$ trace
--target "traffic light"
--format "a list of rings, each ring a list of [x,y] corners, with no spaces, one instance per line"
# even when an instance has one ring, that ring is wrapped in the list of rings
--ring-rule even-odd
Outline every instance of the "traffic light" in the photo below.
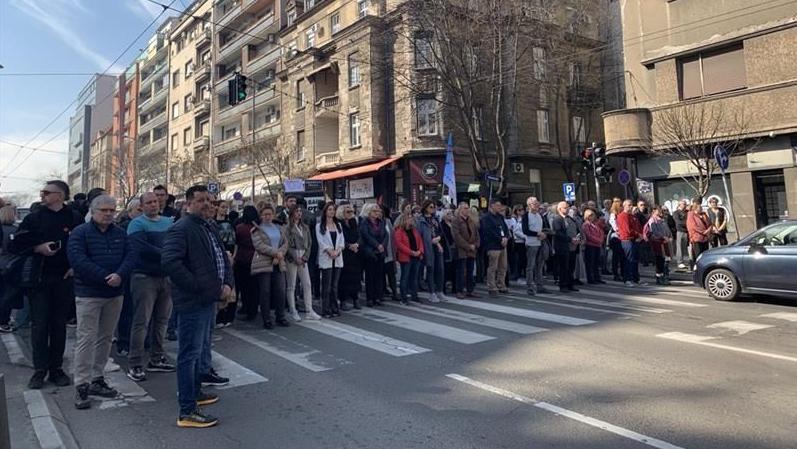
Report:
[[[609,164],[605,148],[601,146],[595,146],[592,151],[592,155],[594,163],[594,173],[596,177],[605,182],[607,181],[616,169]]]
[[[247,97],[247,77],[236,72],[237,86],[237,102],[243,102]]]
[[[591,168],[592,166],[592,148],[586,147],[581,152],[582,164],[583,164],[585,168]]]
[[[247,98],[247,77],[236,72],[234,77],[228,81],[228,105],[235,105],[243,101]]]

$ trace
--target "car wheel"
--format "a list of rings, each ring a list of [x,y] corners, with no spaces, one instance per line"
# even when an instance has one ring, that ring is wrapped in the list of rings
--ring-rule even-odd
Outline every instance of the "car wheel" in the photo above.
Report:
[[[716,269],[709,272],[705,279],[704,285],[709,295],[716,300],[723,301],[731,301],[735,300],[739,293],[739,283],[736,277],[731,271],[724,269]]]

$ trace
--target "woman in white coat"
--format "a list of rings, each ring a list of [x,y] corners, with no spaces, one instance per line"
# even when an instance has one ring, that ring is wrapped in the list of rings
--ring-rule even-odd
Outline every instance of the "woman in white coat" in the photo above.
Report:
[[[338,284],[343,263],[342,255],[345,244],[341,226],[335,217],[336,209],[335,203],[331,201],[323,205],[316,228],[316,235],[318,243],[318,265],[321,272],[321,284],[322,316],[326,318],[340,315],[337,299],[338,295]]]

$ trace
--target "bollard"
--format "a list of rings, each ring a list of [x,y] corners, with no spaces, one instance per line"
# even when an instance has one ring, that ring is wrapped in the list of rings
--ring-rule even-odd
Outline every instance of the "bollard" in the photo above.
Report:
[[[3,373],[0,373],[0,449],[11,449],[9,426],[8,421],[8,411],[6,394],[5,383],[5,377]]]

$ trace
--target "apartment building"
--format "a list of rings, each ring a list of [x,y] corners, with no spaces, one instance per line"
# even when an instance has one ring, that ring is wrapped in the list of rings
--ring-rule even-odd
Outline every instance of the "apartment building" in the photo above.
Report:
[[[215,24],[212,41],[213,51],[212,62],[213,66],[210,132],[213,166],[217,178],[222,184],[221,196],[229,200],[237,191],[247,197],[263,194],[269,185],[259,173],[256,164],[262,165],[262,160],[255,160],[251,143],[256,142],[260,145],[272,145],[281,134],[280,119],[281,93],[274,83],[280,59],[279,31],[286,19],[285,0],[223,0],[216,2],[212,12]],[[228,84],[236,72],[243,74],[249,79],[248,95],[245,101],[230,106]]]
[[[93,76],[79,94],[74,114],[70,118],[70,127],[67,172],[67,181],[72,193],[85,192],[88,187],[88,179],[87,174],[90,162],[91,145],[98,132],[107,128],[111,125],[112,119],[113,97],[116,80],[115,76],[98,74]]]
[[[138,129],[136,140],[136,184],[142,188],[151,188],[158,184],[168,184],[168,170],[169,150],[168,143],[170,107],[169,101],[170,67],[170,50],[169,39],[176,19],[170,18],[162,24],[150,39],[147,46],[139,58],[139,91],[137,103]]]
[[[794,49],[797,44],[797,2],[775,3],[768,1],[728,0],[721,2],[690,0],[626,0],[622,6],[622,39],[625,76],[626,108],[604,113],[604,124],[609,154],[626,156],[636,161],[636,176],[652,187],[651,199],[671,206],[677,199],[695,196],[695,191],[687,184],[694,178],[696,169],[686,158],[673,154],[673,140],[661,138],[672,125],[672,117],[694,117],[689,128],[699,130],[679,141],[706,141],[707,146],[743,139],[730,158],[727,196],[718,169],[709,186],[707,197],[716,196],[724,205],[731,205],[738,234],[742,235],[781,218],[797,216],[797,108],[797,65],[793,64]]]
[[[194,183],[210,180],[210,149],[209,142],[210,132],[212,53],[212,0],[196,0],[172,27],[170,38],[170,77],[168,101],[169,146],[169,188],[177,192],[183,191]]]
[[[111,175],[114,179],[108,190],[109,194],[124,201],[128,200],[137,193],[135,189],[135,147],[138,129],[137,125],[138,121],[137,103],[139,92],[139,79],[138,64],[135,60],[117,80],[117,88],[114,95],[113,116],[111,135],[111,150],[113,154],[110,166]]]
[[[105,129],[99,131],[92,141],[90,149],[89,166],[86,175],[87,191],[93,188],[101,188],[111,193],[115,185],[113,167],[114,154],[112,134],[113,127],[110,126]]]

